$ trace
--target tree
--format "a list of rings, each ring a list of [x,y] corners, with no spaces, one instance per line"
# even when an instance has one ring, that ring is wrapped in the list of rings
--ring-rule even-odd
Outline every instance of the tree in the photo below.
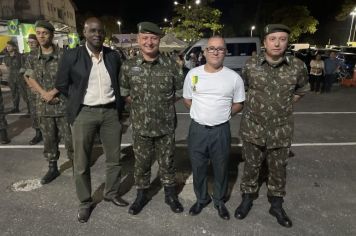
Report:
[[[310,15],[310,12],[306,6],[295,5],[295,6],[284,7],[280,8],[273,12],[271,22],[281,23],[286,25],[290,27],[291,31],[290,37],[290,41],[293,42],[297,41],[301,34],[308,33],[312,34],[316,32],[317,28],[315,27],[320,23],[314,17]]]
[[[335,16],[336,20],[341,21],[345,20],[349,15],[351,11],[352,12],[355,8],[356,6],[356,0],[345,0],[341,7],[341,8],[340,12]]]
[[[223,25],[219,23],[222,12],[219,10],[211,7],[207,5],[198,5],[194,4],[192,0],[186,0],[185,4],[179,4],[174,7],[174,11],[176,15],[173,18],[170,27],[164,27],[164,33],[173,33],[176,37],[186,41],[194,41],[206,36],[214,35],[221,32]]]

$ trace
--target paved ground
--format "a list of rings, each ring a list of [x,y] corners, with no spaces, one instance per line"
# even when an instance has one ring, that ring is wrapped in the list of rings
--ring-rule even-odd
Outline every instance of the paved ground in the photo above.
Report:
[[[105,163],[101,148],[97,147],[93,153],[92,182],[94,199],[98,203],[88,223],[82,225],[76,221],[77,203],[72,176],[72,170],[63,151],[60,160],[62,175],[51,184],[28,191],[14,191],[14,187],[21,189],[35,187],[39,179],[46,171],[47,165],[42,156],[42,144],[28,147],[27,142],[34,135],[29,118],[22,114],[8,115],[9,131],[12,143],[0,146],[0,235],[168,235],[249,235],[253,236],[274,235],[356,235],[356,191],[355,186],[356,170],[356,89],[335,87],[333,93],[319,95],[311,94],[306,97],[295,107],[295,133],[293,149],[296,155],[288,161],[287,193],[284,206],[295,225],[290,229],[282,228],[268,212],[269,206],[266,196],[266,187],[262,186],[260,194],[247,218],[241,221],[232,217],[229,221],[221,220],[211,203],[199,216],[191,217],[188,213],[189,207],[196,201],[192,189],[190,164],[187,156],[186,139],[189,122],[189,117],[181,102],[177,103],[178,119],[176,160],[180,190],[180,198],[186,209],[182,214],[173,214],[164,202],[163,191],[156,176],[158,166],[153,164],[153,186],[151,190],[153,198],[139,215],[133,217],[127,213],[128,208],[119,208],[102,200]],[[233,143],[229,172],[230,182],[228,207],[232,215],[241,199],[239,188],[242,167],[238,131],[240,114],[231,120]],[[126,131],[123,137],[122,155],[124,166],[121,192],[124,198],[132,202],[135,195],[133,184],[133,158],[128,121],[125,121]],[[11,109],[9,92],[4,91],[7,111]],[[33,185],[25,184],[20,181],[27,181]]]

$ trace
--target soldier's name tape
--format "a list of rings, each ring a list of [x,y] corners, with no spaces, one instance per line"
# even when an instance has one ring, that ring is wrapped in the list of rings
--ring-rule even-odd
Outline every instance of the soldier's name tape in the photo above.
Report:
[[[294,143],[293,142],[292,147],[308,147],[313,146],[311,147],[318,146],[356,146],[356,142],[342,142],[338,143],[332,142],[334,143],[329,142],[331,143]],[[43,145],[2,145],[1,144],[0,149],[16,149],[14,148],[21,149],[43,149]],[[132,146],[132,143],[125,143],[121,144],[121,148]],[[240,147],[243,145],[240,143],[236,144],[231,144],[231,147]],[[177,144],[174,146],[179,147],[187,147],[187,144]],[[63,144],[62,144],[58,146],[61,148],[65,148]],[[94,147],[102,147],[102,145],[94,145]]]

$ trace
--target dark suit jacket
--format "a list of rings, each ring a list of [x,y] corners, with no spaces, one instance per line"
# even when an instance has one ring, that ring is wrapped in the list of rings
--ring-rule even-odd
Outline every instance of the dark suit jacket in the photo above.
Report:
[[[92,66],[92,61],[85,46],[81,46],[74,49],[67,50],[64,54],[59,65],[55,86],[58,90],[68,98],[67,111],[68,117],[68,121],[71,125],[80,111],[82,102],[83,102],[87,87],[90,73]],[[103,56],[104,62],[110,76],[116,99],[116,105],[119,116],[123,107],[123,102],[120,93],[118,78],[121,64],[121,61],[118,53],[104,46],[103,51]]]

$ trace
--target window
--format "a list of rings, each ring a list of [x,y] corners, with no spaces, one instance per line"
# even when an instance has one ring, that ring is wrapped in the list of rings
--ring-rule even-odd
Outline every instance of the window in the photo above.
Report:
[[[227,53],[226,56],[251,56],[253,51],[256,51],[257,53],[256,43],[227,43],[226,45],[227,49]]]

